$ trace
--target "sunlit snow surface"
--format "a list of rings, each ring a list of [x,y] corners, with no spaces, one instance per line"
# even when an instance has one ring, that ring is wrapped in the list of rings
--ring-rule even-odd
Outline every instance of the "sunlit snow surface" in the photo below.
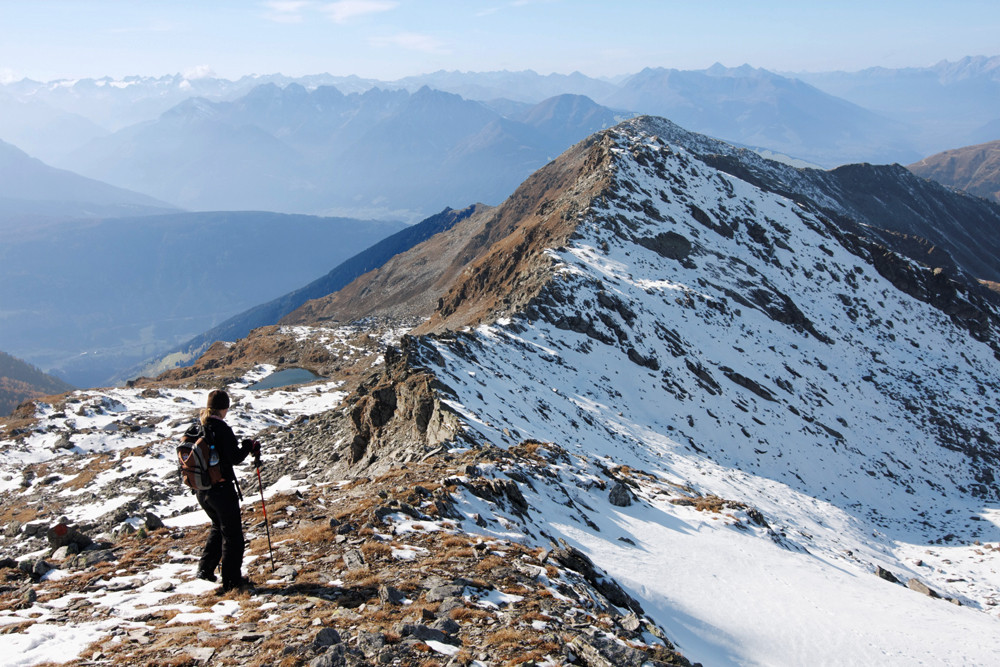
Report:
[[[995,664],[1000,553],[974,543],[1000,541],[995,500],[976,499],[967,456],[936,443],[928,405],[972,431],[997,435],[994,421],[998,366],[990,349],[954,327],[944,314],[904,295],[823,231],[820,223],[797,205],[713,170],[675,148],[646,144],[684,184],[674,190],[620,150],[619,177],[634,184],[633,202],[646,200],[663,222],[614,201],[582,214],[579,238],[552,257],[559,263],[559,292],[573,295],[573,303],[539,306],[545,319],[507,321],[433,343],[445,361],[440,376],[456,392],[451,406],[466,418],[473,436],[508,446],[529,438],[554,443],[577,455],[552,485],[521,486],[537,525],[581,548],[637,597],[690,659],[710,665],[923,664]],[[587,481],[595,462],[646,471],[656,480],[643,483],[643,503],[621,508],[608,504],[607,492]],[[768,291],[789,295],[828,343],[732,299],[762,285],[766,274]],[[747,504],[763,513],[771,531],[728,513],[714,514],[668,503],[673,483]],[[674,231],[695,244],[688,268],[609,231],[616,216],[629,220],[635,237]],[[692,219],[691,204],[718,220],[723,206],[732,217],[756,221],[777,244],[766,254],[742,227],[729,239]],[[874,576],[878,565],[905,581],[914,576],[964,607],[929,598]],[[552,324],[562,316],[588,316],[613,345]],[[727,372],[753,380],[774,398],[769,401],[726,377]],[[718,387],[712,392],[695,376],[690,363],[705,369]],[[657,361],[657,370],[630,361],[627,349]],[[634,318],[600,304],[602,291]],[[593,315],[601,311],[626,338]]]

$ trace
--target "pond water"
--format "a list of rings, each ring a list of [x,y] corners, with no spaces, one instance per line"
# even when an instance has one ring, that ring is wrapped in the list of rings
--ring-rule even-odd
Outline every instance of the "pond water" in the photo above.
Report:
[[[300,368],[289,368],[275,372],[247,388],[253,390],[258,390],[271,389],[312,382],[318,380],[327,379],[306,369]]]

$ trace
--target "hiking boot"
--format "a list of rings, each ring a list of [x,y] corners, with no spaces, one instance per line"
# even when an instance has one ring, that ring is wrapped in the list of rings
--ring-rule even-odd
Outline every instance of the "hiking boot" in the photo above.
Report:
[[[253,583],[245,577],[240,577],[239,579],[231,580],[223,579],[222,585],[220,591],[223,594],[235,590],[241,592],[251,592],[255,589]]]
[[[218,580],[214,573],[210,572],[202,571],[198,571],[196,574],[196,578],[214,583]]]

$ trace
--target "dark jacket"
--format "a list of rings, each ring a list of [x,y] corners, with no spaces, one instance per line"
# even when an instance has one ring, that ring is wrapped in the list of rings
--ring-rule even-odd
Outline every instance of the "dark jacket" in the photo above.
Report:
[[[210,416],[205,423],[206,434],[219,453],[220,459],[220,468],[226,483],[231,483],[237,479],[233,466],[244,461],[252,450],[252,443],[251,439],[245,439],[241,445],[231,428],[225,421],[217,417]],[[196,425],[191,428],[196,429]]]

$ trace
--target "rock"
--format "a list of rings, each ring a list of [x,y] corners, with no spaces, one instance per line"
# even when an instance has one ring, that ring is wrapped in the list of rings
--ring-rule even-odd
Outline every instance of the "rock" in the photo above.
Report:
[[[343,560],[346,568],[349,570],[359,569],[365,567],[366,564],[362,553],[356,549],[349,549],[344,552],[343,556]]]
[[[883,569],[881,566],[877,566],[876,570],[876,574],[879,578],[883,579],[892,583],[899,583],[899,581],[892,573],[887,570]]]
[[[65,564],[70,568],[81,569],[93,566],[102,562],[113,561],[117,559],[112,549],[99,549],[91,551],[85,551],[67,560]]]
[[[442,618],[432,624],[432,629],[439,630],[449,635],[454,635],[460,631],[461,627],[456,621],[450,618]]]
[[[314,638],[313,643],[319,646],[329,646],[340,643],[342,641],[339,633],[334,627],[325,627],[318,632]]]
[[[20,521],[14,520],[6,525],[4,533],[6,537],[13,537],[22,531],[23,525]]]
[[[621,507],[626,507],[632,505],[633,494],[626,484],[618,481],[612,489],[609,495],[609,502],[613,505]]]
[[[83,533],[78,528],[62,521],[46,529],[46,536],[51,547],[55,549],[72,544],[75,544],[79,551],[84,549],[92,544],[92,539]]]
[[[297,576],[298,570],[294,567],[290,565],[283,565],[276,570],[273,574],[276,577],[291,580]]]
[[[566,546],[554,549],[549,553],[548,557],[568,568],[580,573],[586,580],[610,602],[616,606],[628,608],[639,614],[644,613],[639,602],[629,596],[614,580],[599,574],[591,560],[585,554],[574,547],[567,545]]]
[[[627,631],[633,633],[638,631],[642,626],[641,619],[634,613],[630,613],[619,622],[620,626]]]
[[[397,634],[403,637],[412,637],[421,641],[435,641],[450,644],[454,644],[459,640],[446,634],[442,631],[424,625],[403,623],[397,626]]]
[[[31,574],[36,578],[41,578],[51,570],[55,568],[44,560],[42,559],[38,559],[33,566]]]
[[[379,587],[379,597],[383,604],[383,605],[388,604],[397,605],[402,604],[405,599],[405,594],[401,591],[393,587],[385,585]]]
[[[42,522],[35,521],[26,523],[23,528],[23,532],[28,536],[35,536],[41,532],[46,525]]]
[[[680,260],[686,259],[691,253],[693,247],[691,242],[685,237],[677,233],[668,231],[657,235],[654,237],[641,237],[636,239],[637,243],[655,252],[661,256],[669,259]]]
[[[933,598],[940,598],[941,596],[935,591],[922,582],[915,578],[910,578],[907,583],[907,587],[910,589]]]
[[[153,586],[153,590],[157,592],[168,592],[173,590],[175,586],[172,582],[165,580],[157,583]]]
[[[208,647],[185,647],[182,652],[190,658],[199,663],[208,664],[215,653],[215,649]]]
[[[53,552],[51,558],[59,561],[63,561],[69,557],[79,553],[79,548],[75,543],[71,543],[64,546],[60,547]]]
[[[4,568],[9,569],[18,567],[17,561],[12,558],[6,557],[0,560],[0,568]]]
[[[442,601],[447,598],[458,597],[462,596],[465,588],[465,584],[449,584],[435,587],[427,591],[425,597],[428,602]]]
[[[360,650],[367,656],[372,656],[386,646],[387,642],[385,636],[380,633],[361,630],[358,633],[356,639],[356,647]]]
[[[343,643],[338,643],[327,649],[325,653],[315,658],[308,663],[308,667],[347,667],[347,662],[345,657],[346,649]]]
[[[645,653],[639,650],[618,642],[613,638],[606,637],[599,633],[591,637],[580,635],[575,637],[568,643],[568,647],[582,659],[584,664],[590,667],[641,667],[648,661]]]
[[[458,597],[452,597],[442,600],[438,608],[437,614],[441,616],[447,616],[453,609],[466,607],[463,599]]]
[[[165,526],[161,518],[151,512],[146,511],[144,518],[144,524],[147,530],[156,530]]]

